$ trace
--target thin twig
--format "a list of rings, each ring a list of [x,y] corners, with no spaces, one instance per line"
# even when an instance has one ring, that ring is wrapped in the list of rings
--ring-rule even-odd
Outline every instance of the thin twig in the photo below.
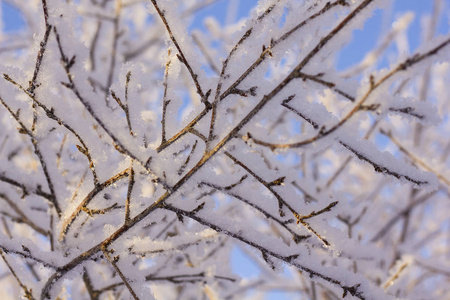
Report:
[[[24,297],[29,300],[34,300],[34,298],[32,294],[32,290],[25,286],[19,278],[14,270],[7,260],[4,252],[0,248],[0,255],[1,255],[3,260],[9,269],[11,273],[18,283],[21,288],[23,289],[24,293]]]
[[[173,34],[171,29],[165,16],[165,12],[161,10],[156,1],[157,0],[151,0],[151,1],[157,12],[163,22],[170,37],[172,41],[177,49],[179,56],[181,62],[186,66],[197,89],[197,93],[198,93],[203,103],[204,102],[208,100],[206,98],[205,100],[205,95],[198,80],[198,75],[194,73],[194,72],[191,66],[185,56],[177,40]]]
[[[201,51],[206,59],[212,71],[213,70],[217,75],[221,72],[215,64],[214,61],[209,53],[207,48],[201,42],[199,38],[196,34],[193,34],[192,36],[193,40]]]
[[[17,122],[20,126],[19,132],[28,135],[30,138],[34,149],[34,153],[35,153],[39,160],[47,182],[48,186],[50,190],[50,198],[48,199],[53,207],[54,207],[59,218],[61,217],[61,209],[58,202],[54,188],[53,183],[50,177],[46,163],[39,148],[38,143],[34,134],[30,129],[28,129],[20,119],[19,116],[20,111],[14,112],[12,110],[0,96],[0,101],[2,104],[8,111],[11,115]]]
[[[436,171],[427,164],[420,159],[414,155],[396,139],[393,137],[392,133],[383,129],[380,129],[380,133],[381,133],[389,138],[399,149],[401,151],[409,157],[412,161],[414,163],[420,166],[427,171],[428,171],[436,175],[437,178],[443,183],[450,187],[450,180],[443,176],[443,175]]]
[[[198,140],[195,140],[195,142],[193,146],[192,147],[191,151],[183,164],[179,169],[177,173],[180,175],[182,174],[189,163],[191,158],[195,151],[197,146]]]
[[[116,6],[115,15],[113,23],[113,40],[111,48],[110,63],[106,86],[107,89],[110,89],[113,81],[114,73],[116,65],[117,55],[117,51],[118,41],[120,37],[119,29],[120,13],[121,15],[122,6],[121,1],[116,1]],[[110,104],[108,100],[108,94],[106,94],[105,97],[106,105],[110,108]]]
[[[389,230],[393,229],[395,223],[401,220],[402,219],[401,217],[406,215],[410,213],[415,207],[427,201],[432,199],[432,198],[436,193],[436,191],[435,191],[431,193],[423,196],[415,200],[408,205],[408,206],[401,210],[392,217],[379,231],[374,235],[370,241],[372,242],[376,242],[389,232]]]
[[[125,206],[125,222],[128,222],[130,218],[130,214],[131,196],[132,192],[135,181],[134,174],[134,170],[132,165],[133,163],[132,161],[131,164],[129,174],[129,181],[128,185],[126,201]]]
[[[168,50],[168,55],[169,57],[167,61],[165,66],[164,79],[164,84],[163,82],[164,89],[163,102],[161,126],[161,143],[160,148],[165,142],[166,144],[166,117],[167,107],[169,104],[171,100],[167,99],[168,91],[168,80],[169,68],[171,64],[170,53],[171,55],[171,49]]]
[[[28,225],[37,232],[44,236],[47,236],[48,234],[47,230],[43,229],[43,228],[36,224],[26,216],[24,212],[20,209],[14,201],[10,199],[7,195],[0,193],[0,198],[7,202],[9,206],[20,218],[16,220],[18,224],[22,222]]]
[[[113,258],[112,259],[108,252],[112,251],[105,248],[107,247],[103,247],[102,250],[105,256],[110,263],[116,271],[123,282],[132,296],[135,300],[139,300],[139,299],[133,289],[132,289],[131,285],[128,280],[119,268],[116,263],[120,258],[117,256]]]

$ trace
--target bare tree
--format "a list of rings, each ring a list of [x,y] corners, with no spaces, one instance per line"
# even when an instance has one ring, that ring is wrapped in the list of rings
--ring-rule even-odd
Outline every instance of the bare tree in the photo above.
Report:
[[[334,54],[349,40],[354,29],[360,28],[376,9],[383,8],[391,1],[367,0],[261,0],[247,20],[223,26],[210,17],[204,20],[207,31],[187,30],[197,11],[216,1],[134,0],[7,0],[25,16],[26,30],[13,36],[3,33],[0,42],[1,71],[0,92],[0,137],[1,299],[241,299],[276,289],[291,292],[296,299],[444,299],[450,297],[450,207],[449,70],[450,36],[435,36],[436,27],[445,3],[434,1],[434,15],[424,20],[423,46],[409,55],[405,34],[412,16],[406,13],[385,31],[375,49],[357,66],[343,73],[336,70]],[[262,270],[256,277],[243,280],[231,271],[230,261],[233,248],[240,247]],[[381,68],[383,59],[389,59],[389,67]]]

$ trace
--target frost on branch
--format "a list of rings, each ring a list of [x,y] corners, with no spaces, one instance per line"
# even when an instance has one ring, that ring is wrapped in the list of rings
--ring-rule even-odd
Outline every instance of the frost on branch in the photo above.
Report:
[[[287,291],[302,299],[375,299],[412,298],[441,299],[449,297],[449,217],[450,155],[448,100],[450,37],[435,35],[442,2],[435,0],[433,15],[424,21],[424,44],[408,56],[405,35],[414,15],[405,13],[381,38],[376,48],[348,71],[340,72],[335,68],[335,54],[377,9],[385,9],[390,1],[368,0],[262,0],[246,19],[223,26],[211,16],[203,20],[206,30],[191,29],[190,24],[215,1],[131,0],[31,1],[8,0],[24,17],[27,25],[18,36],[3,31],[0,40],[1,71],[0,90],[0,203],[1,299],[55,299],[243,299],[275,289]],[[250,278],[241,278],[232,268],[235,249],[245,252],[259,270]],[[389,59],[389,67],[379,68],[383,59]]]

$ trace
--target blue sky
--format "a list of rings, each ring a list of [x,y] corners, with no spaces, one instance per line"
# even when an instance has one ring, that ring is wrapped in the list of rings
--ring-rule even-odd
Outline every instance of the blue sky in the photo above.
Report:
[[[18,30],[24,26],[25,26],[25,23],[19,12],[15,9],[3,1],[0,0],[1,4],[2,12],[3,30],[7,32]]]
[[[377,42],[379,34],[382,28],[383,20],[386,16],[382,11],[377,11],[367,22],[362,30],[358,30],[353,33],[353,40],[340,53],[337,63],[339,69],[344,69],[360,61],[369,50],[373,49]],[[423,16],[431,13],[434,1],[430,0],[393,0],[392,11],[387,15],[388,23],[392,23],[398,16],[407,11],[411,11],[415,13],[416,17],[409,29],[408,35],[412,52],[420,43],[421,39],[421,19]],[[226,13],[230,4],[234,2],[238,5],[235,15],[235,19],[243,18],[247,16],[249,11],[257,4],[257,0],[222,0],[198,12],[197,16],[199,20],[206,16],[211,15],[215,16],[220,23],[225,24],[227,18]],[[249,261],[245,254],[237,248],[233,253],[232,267],[235,272],[245,277],[251,277],[259,272],[257,266]],[[19,13],[14,9],[0,0],[2,7],[2,16],[4,25],[3,30],[11,33],[21,29],[25,24]],[[450,0],[443,0],[444,7],[447,14],[438,25],[438,32],[441,34],[449,33],[449,16]],[[280,300],[289,299],[285,294],[275,291],[267,295],[267,300]],[[202,25],[201,21],[194,21],[192,28],[202,29]]]

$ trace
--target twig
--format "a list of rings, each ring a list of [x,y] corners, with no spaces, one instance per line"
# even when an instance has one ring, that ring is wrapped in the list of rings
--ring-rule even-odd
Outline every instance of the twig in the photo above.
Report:
[[[100,35],[100,31],[102,26],[102,22],[99,17],[99,19],[97,22],[97,27],[96,29],[89,48],[90,49],[89,54],[89,58],[92,71],[96,69],[96,62],[95,57],[98,41]]]
[[[3,251],[0,248],[0,255],[2,256],[3,260],[9,269],[11,273],[18,283],[21,288],[23,289],[24,293],[24,297],[29,300],[34,300],[34,298],[32,294],[32,290],[23,284],[12,267],[9,263]]]
[[[111,95],[113,98],[118,104],[124,112],[126,117],[128,127],[130,135],[133,136],[134,136],[132,129],[129,112],[128,103],[128,85],[130,80],[131,74],[131,72],[128,72],[126,77],[125,96],[126,103],[125,104],[121,101],[119,97],[116,96],[115,92],[111,90]]]
[[[179,169],[177,173],[180,175],[182,174],[189,163],[190,160],[194,152],[195,152],[198,141],[199,140],[195,140],[195,142],[193,146],[192,147],[191,151],[183,164]]]
[[[366,212],[367,211],[367,207],[368,206],[364,207],[359,215],[352,221],[350,221],[351,217],[352,216],[343,217],[340,215],[337,216],[338,220],[339,220],[347,225],[349,238],[352,238],[353,236],[353,227],[358,224]]]
[[[298,215],[297,218],[298,222],[301,222],[308,219],[312,218],[321,214],[325,212],[327,212],[331,211],[332,208],[338,204],[338,201],[336,201],[329,204],[329,205],[322,209],[316,212],[316,211],[311,212],[309,215],[303,216]]]
[[[33,76],[30,82],[29,81],[29,86],[27,90],[31,95],[35,95],[34,91],[39,84],[37,83],[37,79],[45,52],[52,27],[48,22],[48,10],[46,0],[42,0],[42,4],[45,22],[46,30],[43,39],[40,44],[40,48],[37,55]],[[36,104],[34,103],[32,104],[33,112],[33,120],[31,128],[31,131],[34,132],[37,120]]]
[[[100,291],[96,291],[93,286],[92,281],[87,271],[86,267],[84,267],[83,270],[83,282],[85,283],[86,289],[87,290],[91,300],[98,300],[101,293]]]
[[[111,48],[110,63],[106,86],[107,89],[110,89],[111,86],[113,81],[115,67],[116,65],[117,53],[117,49],[118,41],[120,37],[119,29],[120,13],[121,15],[122,6],[121,1],[117,1],[116,4],[115,16],[113,22],[113,43]],[[106,105],[109,107],[108,95],[107,93],[105,96]],[[131,133],[131,128],[130,131]]]
[[[103,247],[102,250],[104,254],[107,259],[111,264],[118,274],[129,291],[132,296],[135,300],[139,300],[139,299],[133,290],[128,280],[124,275],[117,265],[116,263],[119,259],[119,256],[117,256],[113,258],[110,257],[109,252],[112,251],[105,248],[107,247]]]
[[[359,160],[365,161],[372,165],[375,171],[375,172],[387,174],[393,176],[398,179],[404,178],[404,179],[413,183],[419,186],[421,185],[425,185],[429,183],[428,181],[417,180],[413,178],[408,175],[404,174],[394,171],[390,170],[388,166],[385,166],[380,163],[374,161],[364,154],[360,152],[356,149],[341,141],[339,141],[339,143],[350,151],[357,156]]]
[[[132,161],[131,164],[129,174],[129,181],[128,185],[126,201],[125,206],[125,222],[128,222],[130,218],[130,214],[131,196],[132,192],[135,181],[134,174],[134,170],[132,165],[133,163]]]
[[[380,133],[381,133],[386,136],[398,147],[400,151],[407,155],[413,162],[414,163],[420,166],[427,171],[428,171],[436,175],[437,178],[443,183],[450,187],[450,180],[443,176],[443,175],[436,171],[427,164],[415,156],[405,147],[397,140],[393,137],[392,133],[383,129],[380,129]]]
[[[20,120],[19,115],[20,111],[14,112],[12,110],[0,96],[0,101],[2,104],[8,111],[11,115],[17,122],[20,126],[19,132],[28,135],[30,138],[34,149],[34,153],[35,153],[39,160],[47,182],[48,186],[50,190],[50,198],[48,199],[53,207],[54,207],[59,218],[61,217],[61,211],[55,192],[53,184],[48,171],[46,163],[38,146],[38,142],[35,137],[34,133],[26,127],[22,121]]]
[[[168,53],[169,57],[167,61],[165,66],[164,79],[164,84],[163,82],[164,90],[163,100],[162,117],[161,124],[162,124],[161,128],[162,132],[161,133],[161,143],[160,148],[165,142],[166,144],[166,117],[167,107],[169,104],[171,100],[167,99],[168,87],[168,80],[169,68],[171,64],[170,53],[171,55],[171,51],[169,48]]]
[[[314,127],[314,129],[318,129],[319,127],[319,125],[315,122],[300,112],[296,109],[289,105],[289,102],[294,99],[296,95],[294,94],[283,100],[281,105],[285,107],[299,116],[304,119]]]
[[[123,54],[124,57],[124,61],[130,61],[135,58],[142,54],[148,49],[153,46],[158,44],[162,44],[164,43],[160,40],[159,36],[155,37],[152,37],[142,44],[134,49],[128,51]]]
[[[150,282],[155,281],[167,281],[175,284],[184,283],[188,283],[205,282],[207,276],[203,273],[199,273],[195,274],[186,274],[166,276],[161,276],[149,275],[145,277],[145,280]],[[123,285],[125,283],[121,282],[121,283],[112,284],[101,289],[98,291],[101,293],[111,290]],[[216,279],[226,281],[235,282],[237,279],[225,276],[214,275],[213,278]]]
[[[44,236],[48,236],[48,232],[44,229],[36,224],[25,215],[22,210],[18,207],[16,203],[10,199],[7,195],[0,193],[0,198],[7,202],[13,211],[18,214],[20,218],[16,220],[18,223],[22,222],[28,225],[37,232]]]
[[[0,175],[0,181],[4,182],[17,187],[21,189],[22,191],[22,197],[24,197],[32,193],[42,197],[48,200],[51,200],[52,196],[52,195],[47,193],[43,191],[38,187],[34,188],[30,187],[27,187],[26,185],[6,176],[7,175],[1,174]]]
[[[193,41],[197,44],[198,48],[200,49],[209,65],[211,69],[212,70],[217,74],[221,73],[220,72],[220,71],[216,65],[215,64],[211,56],[206,48],[201,42],[199,38],[198,38],[196,34],[192,34]]]
[[[205,95],[197,78],[198,76],[199,75],[195,74],[185,56],[177,40],[173,34],[171,28],[168,23],[167,19],[165,17],[165,12],[161,10],[156,1],[157,0],[151,0],[151,1],[157,12],[163,22],[170,37],[172,41],[177,49],[179,56],[181,62],[186,66],[197,89],[197,93],[198,93],[202,101],[202,102],[206,102]]]
[[[436,194],[436,191],[435,191],[431,193],[423,196],[410,203],[408,206],[401,210],[396,214],[374,235],[370,241],[372,242],[376,242],[380,239],[388,232],[392,229],[394,224],[402,219],[401,217],[406,215],[410,213],[415,207],[433,198],[431,197]]]

